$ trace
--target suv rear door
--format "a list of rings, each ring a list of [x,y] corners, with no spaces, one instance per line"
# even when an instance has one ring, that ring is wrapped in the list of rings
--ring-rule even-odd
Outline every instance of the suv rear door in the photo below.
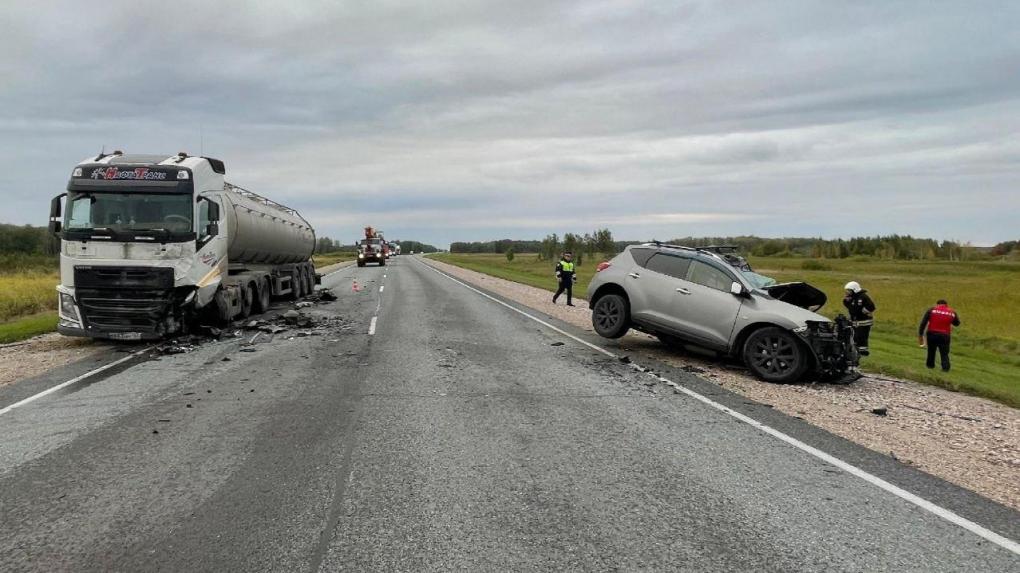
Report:
[[[632,297],[632,316],[637,320],[656,327],[664,327],[672,331],[681,330],[682,324],[677,321],[678,314],[675,309],[679,297],[678,290],[679,282],[687,275],[690,259],[677,254],[659,251],[645,261],[644,269],[636,269],[641,275],[636,279],[631,275],[633,290],[637,291],[638,297]]]
[[[693,259],[689,266],[686,277],[676,289],[681,302],[672,306],[678,314],[675,320],[681,327],[683,336],[701,341],[712,347],[729,350],[730,338],[743,300],[730,292],[731,283],[738,281],[729,270],[700,259]]]

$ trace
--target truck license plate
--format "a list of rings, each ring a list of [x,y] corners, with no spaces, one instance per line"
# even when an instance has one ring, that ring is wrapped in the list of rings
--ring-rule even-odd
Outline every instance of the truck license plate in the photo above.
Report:
[[[142,335],[138,332],[128,332],[124,333],[111,333],[109,338],[117,340],[136,341],[141,340]]]

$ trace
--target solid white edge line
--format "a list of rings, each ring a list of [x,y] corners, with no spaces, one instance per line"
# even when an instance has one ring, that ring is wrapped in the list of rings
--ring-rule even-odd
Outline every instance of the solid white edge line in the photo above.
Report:
[[[368,333],[370,335],[374,335],[376,330],[378,316],[373,316],[370,322]]]
[[[23,406],[57,391],[63,388],[123,363],[147,352],[152,347],[147,347],[113,362],[97,368],[72,379],[57,385],[6,407],[0,410],[0,415],[7,413],[19,407]]]
[[[998,534],[949,510],[933,503],[829,454],[698,393],[663,377],[653,374],[658,380],[687,395],[719,411],[729,415],[804,452],[832,465],[908,502],[966,530],[1015,554],[1020,555],[1020,543]],[[427,268],[480,295],[522,315],[587,347],[614,358],[619,358],[616,354],[579,338],[536,317],[473,287],[430,265],[420,261]],[[632,367],[644,373],[648,370],[644,368],[631,362]]]

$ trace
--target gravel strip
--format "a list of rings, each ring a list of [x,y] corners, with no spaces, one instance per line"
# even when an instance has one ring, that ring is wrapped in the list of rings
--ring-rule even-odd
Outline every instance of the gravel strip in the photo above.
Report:
[[[110,348],[109,344],[96,342],[89,339],[65,337],[56,333],[47,333],[23,341],[0,346],[0,387],[9,384],[38,375],[55,368],[86,358]]]
[[[909,381],[867,377],[849,385],[812,384],[796,385],[777,385],[765,383],[722,363],[666,347],[650,336],[632,332],[620,341],[628,350],[639,351],[673,366],[689,370],[727,389],[801,419],[877,452],[893,456],[905,463],[1020,511],[1020,411],[991,401]],[[551,303],[551,292],[432,260],[426,259],[428,263],[460,279],[542,312],[587,331],[593,331],[586,300],[576,299],[574,308]],[[886,416],[872,413],[875,408],[886,408]]]

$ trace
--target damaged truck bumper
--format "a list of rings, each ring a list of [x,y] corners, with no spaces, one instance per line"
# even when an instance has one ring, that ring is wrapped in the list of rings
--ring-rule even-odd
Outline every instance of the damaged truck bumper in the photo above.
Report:
[[[166,267],[94,267],[78,266],[74,268],[76,288],[60,290],[60,319],[57,332],[70,336],[132,341],[155,340],[183,331],[195,294],[194,288],[174,288],[173,269]]]

